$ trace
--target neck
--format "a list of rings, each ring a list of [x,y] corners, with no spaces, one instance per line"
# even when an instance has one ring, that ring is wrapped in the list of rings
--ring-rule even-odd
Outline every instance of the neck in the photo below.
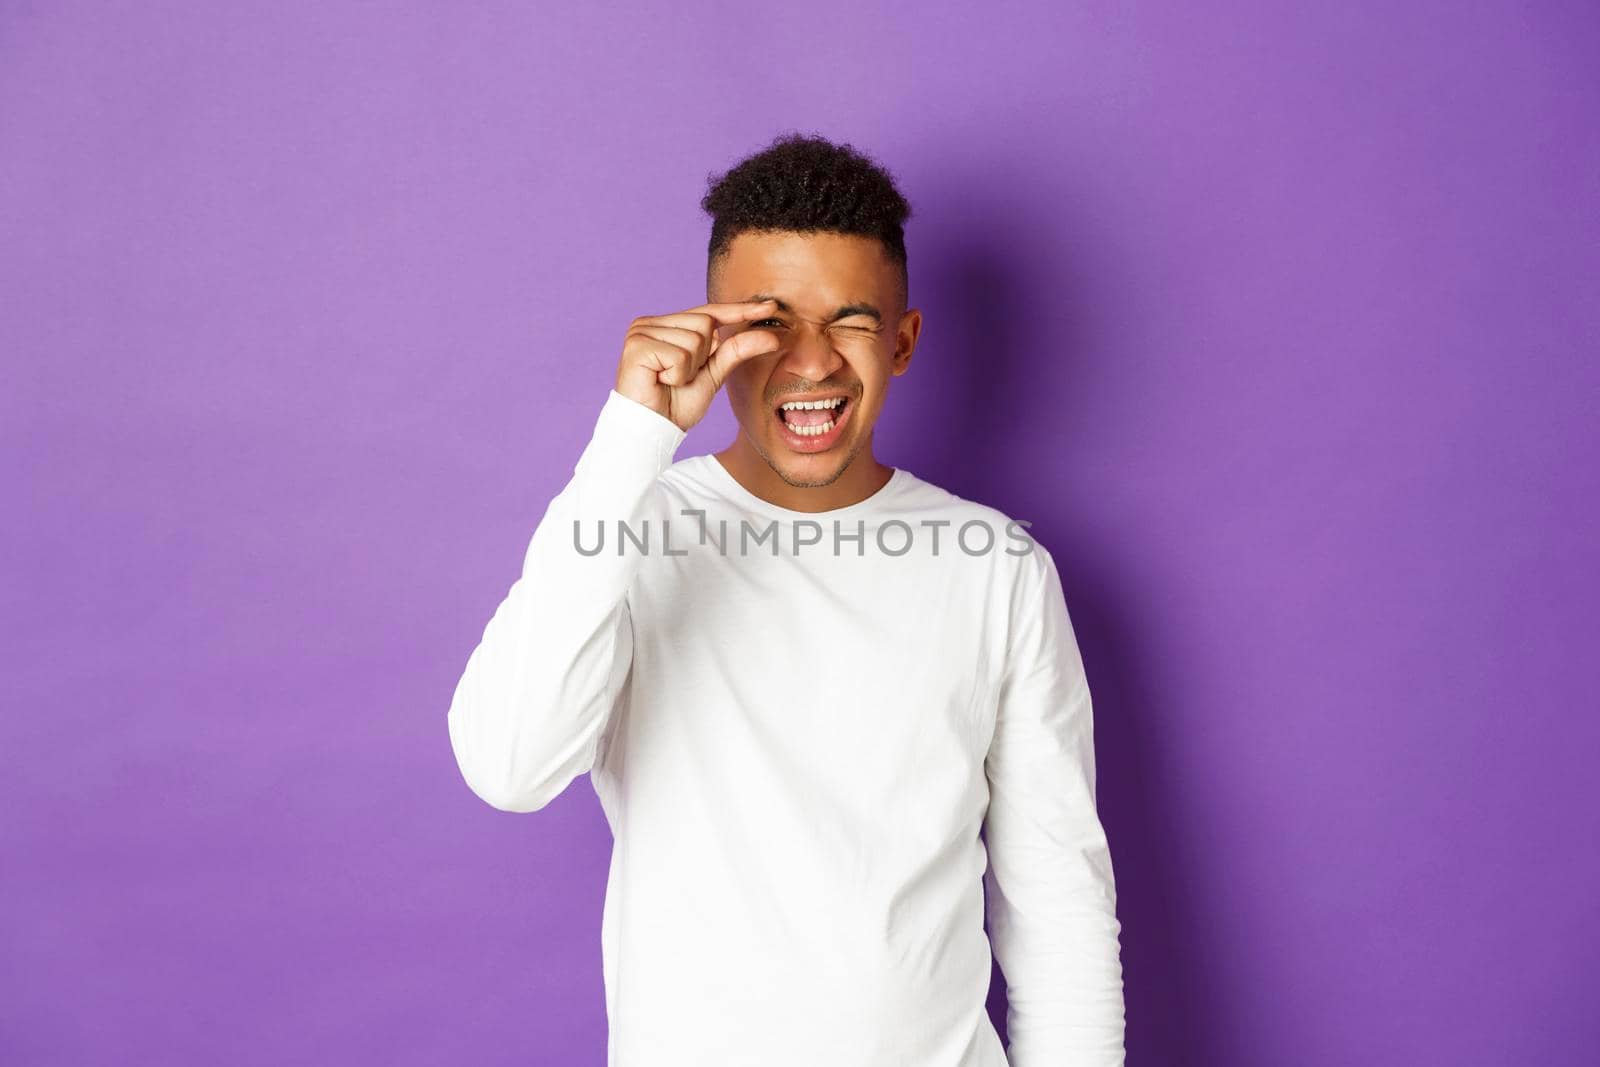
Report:
[[[872,453],[870,437],[861,447],[838,476],[826,485],[796,486],[783,479],[752,446],[741,430],[733,442],[714,456],[737,482],[754,495],[776,506],[799,512],[822,513],[856,504],[877,492],[890,480],[894,469],[878,461]]]

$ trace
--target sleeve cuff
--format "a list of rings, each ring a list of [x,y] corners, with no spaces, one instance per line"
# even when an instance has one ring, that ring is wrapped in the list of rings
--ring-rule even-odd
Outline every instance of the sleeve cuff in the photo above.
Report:
[[[606,479],[621,479],[624,484],[651,480],[672,464],[677,449],[688,434],[669,419],[612,388],[596,421],[591,440],[580,460],[580,466]]]

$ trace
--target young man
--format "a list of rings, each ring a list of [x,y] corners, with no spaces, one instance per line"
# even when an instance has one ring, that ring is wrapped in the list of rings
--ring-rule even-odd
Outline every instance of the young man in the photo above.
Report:
[[[705,305],[631,323],[615,381],[571,477],[533,533],[521,571],[469,659],[448,715],[451,744],[467,785],[494,808],[535,812],[587,770],[615,837],[602,925],[610,1067],[1110,1067],[1124,1063],[1124,1009],[1113,866],[1096,807],[1091,697],[1053,557],[1006,516],[878,460],[871,436],[892,379],[908,370],[922,321],[909,299],[902,224],[911,211],[886,172],[847,145],[789,135],[715,181],[701,205],[713,216]],[[675,460],[676,448],[724,386],[740,431],[723,451]],[[1010,991],[1005,1050],[985,1011],[992,946]]]

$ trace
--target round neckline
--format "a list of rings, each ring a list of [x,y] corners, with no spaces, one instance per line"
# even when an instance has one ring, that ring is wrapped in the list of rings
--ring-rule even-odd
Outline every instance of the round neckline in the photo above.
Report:
[[[897,466],[891,466],[891,476],[883,485],[862,500],[838,508],[814,512],[799,511],[783,507],[758,496],[747,489],[733,476],[713,453],[706,453],[702,457],[712,471],[712,477],[722,485],[726,491],[747,508],[787,521],[804,519],[814,521],[855,515],[872,510],[882,504],[909,476],[909,472]]]

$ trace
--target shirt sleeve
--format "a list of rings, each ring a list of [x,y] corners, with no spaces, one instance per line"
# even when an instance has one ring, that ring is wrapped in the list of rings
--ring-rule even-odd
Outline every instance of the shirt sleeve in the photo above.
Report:
[[[1114,876],[1106,835],[1097,814],[1091,694],[1055,562],[1036,541],[1013,593],[1005,664],[999,690],[995,732],[984,764],[991,791],[984,832],[990,863],[985,873],[991,944],[1009,989],[1007,1058],[1011,1067],[1122,1067],[1125,1059],[1123,986]]]
[[[626,595],[644,553],[619,550],[618,522],[635,523],[661,508],[657,482],[686,435],[674,422],[612,389],[568,483],[547,507],[528,544],[521,571],[486,626],[455,689],[447,717],[451,746],[468,788],[489,805],[508,812],[531,812],[546,806],[580,774],[591,769],[631,666],[633,642]],[[595,552],[602,523],[607,533],[603,551]]]

